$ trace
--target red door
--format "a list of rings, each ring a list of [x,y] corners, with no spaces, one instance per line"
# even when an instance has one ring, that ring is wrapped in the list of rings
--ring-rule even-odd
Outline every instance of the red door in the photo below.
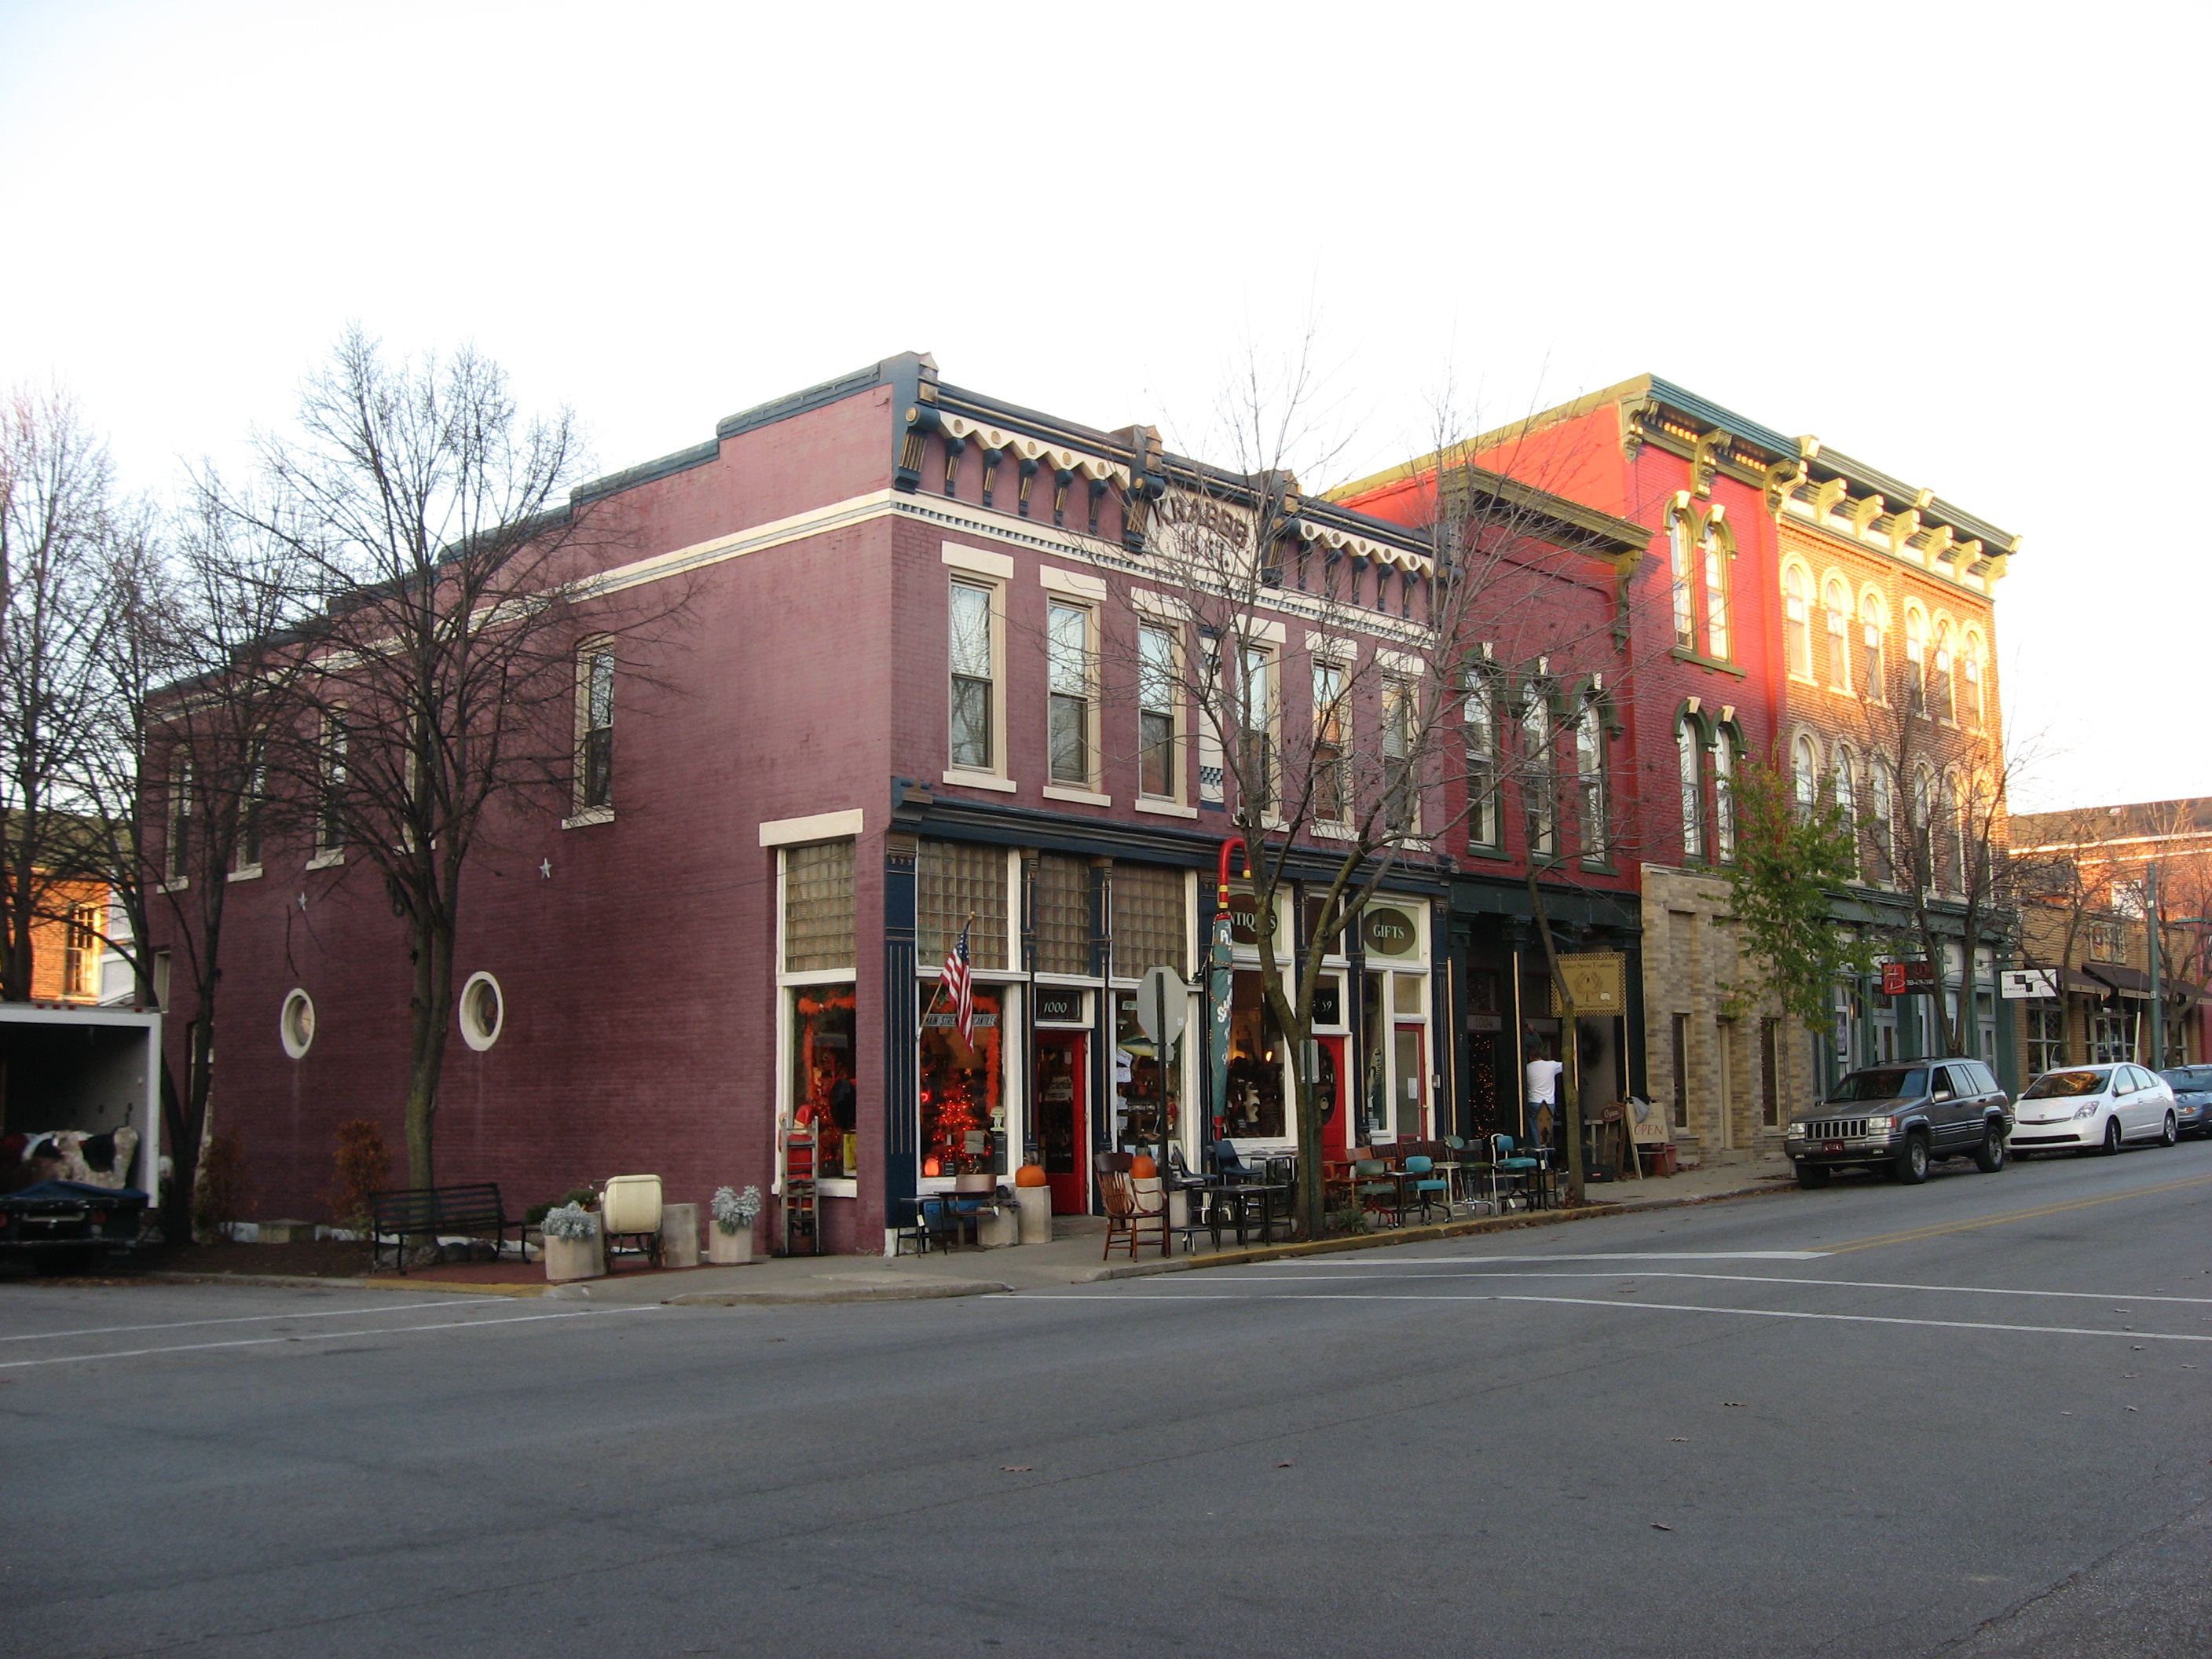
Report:
[[[1034,1093],[1039,1152],[1056,1214],[1086,1214],[1089,1209],[1086,1078],[1087,1033],[1040,1031],[1036,1032]]]
[[[1342,1161],[1346,1156],[1346,1115],[1344,1107],[1342,1079],[1346,1038],[1323,1036],[1316,1039],[1321,1060],[1314,1085],[1316,1101],[1324,1114],[1322,1135],[1323,1156]]]

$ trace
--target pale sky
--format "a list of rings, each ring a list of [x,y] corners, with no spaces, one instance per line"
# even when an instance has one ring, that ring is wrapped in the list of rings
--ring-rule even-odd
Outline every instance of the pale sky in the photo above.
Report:
[[[948,380],[1091,424],[1195,428],[1245,349],[1288,350],[1313,325],[1352,473],[1425,448],[1440,386],[1495,422],[1650,370],[1785,433],[1806,433],[2027,538],[1999,593],[2000,665],[2012,734],[2036,757],[2021,809],[2212,793],[2199,696],[2211,653],[2203,532],[2203,64],[2212,32],[2203,5],[1869,4],[1735,12],[1649,3],[1111,7],[189,3],[0,3],[0,382],[56,378],[76,392],[137,489],[167,489],[185,458],[234,461],[249,426],[283,420],[296,382],[352,319],[404,349],[472,342],[508,366],[527,402],[574,407],[606,471],[702,440],[719,416],[908,349],[933,350]]]

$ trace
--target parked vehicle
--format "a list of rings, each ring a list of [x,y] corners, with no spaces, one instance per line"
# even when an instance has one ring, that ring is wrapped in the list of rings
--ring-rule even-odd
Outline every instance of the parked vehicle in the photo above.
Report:
[[[2165,1079],[2136,1064],[2116,1063],[2058,1068],[2036,1078],[2021,1097],[2012,1146],[2017,1152],[2096,1150],[2112,1155],[2130,1140],[2154,1140],[2169,1146],[2178,1140],[2179,1121],[2174,1091]]]
[[[30,1260],[48,1271],[88,1270],[134,1247],[143,1230],[149,1194],[135,1188],[113,1188],[64,1180],[49,1180],[0,1197],[0,1257]]]
[[[2160,1074],[2174,1091],[2177,1127],[2182,1135],[2212,1133],[2212,1064],[2172,1067]]]
[[[1788,1126],[1784,1146],[1802,1188],[1825,1187],[1837,1169],[1861,1168],[1883,1171],[1910,1185],[1923,1182],[1935,1159],[1970,1156],[1983,1172],[1994,1173],[2003,1168],[2010,1123],[2010,1101],[1985,1064],[1968,1058],[1942,1058],[1866,1068],[1847,1074],[1826,1102]]]

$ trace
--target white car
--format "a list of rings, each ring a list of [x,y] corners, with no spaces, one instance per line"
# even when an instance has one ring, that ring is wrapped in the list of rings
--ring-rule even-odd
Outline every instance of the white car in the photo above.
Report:
[[[2009,1147],[2016,1153],[2091,1149],[2117,1154],[2124,1141],[2152,1140],[2171,1147],[2178,1139],[2176,1099],[2170,1084],[2146,1068],[2129,1062],[2058,1068],[2039,1076],[2019,1097]]]

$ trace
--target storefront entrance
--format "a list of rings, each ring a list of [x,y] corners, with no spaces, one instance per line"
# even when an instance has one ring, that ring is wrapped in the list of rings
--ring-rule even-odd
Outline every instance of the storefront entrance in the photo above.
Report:
[[[1087,1148],[1089,1145],[1086,1090],[1087,1032],[1039,1030],[1035,1035],[1034,1095],[1038,1148],[1052,1197],[1052,1210],[1058,1214],[1088,1213]]]

